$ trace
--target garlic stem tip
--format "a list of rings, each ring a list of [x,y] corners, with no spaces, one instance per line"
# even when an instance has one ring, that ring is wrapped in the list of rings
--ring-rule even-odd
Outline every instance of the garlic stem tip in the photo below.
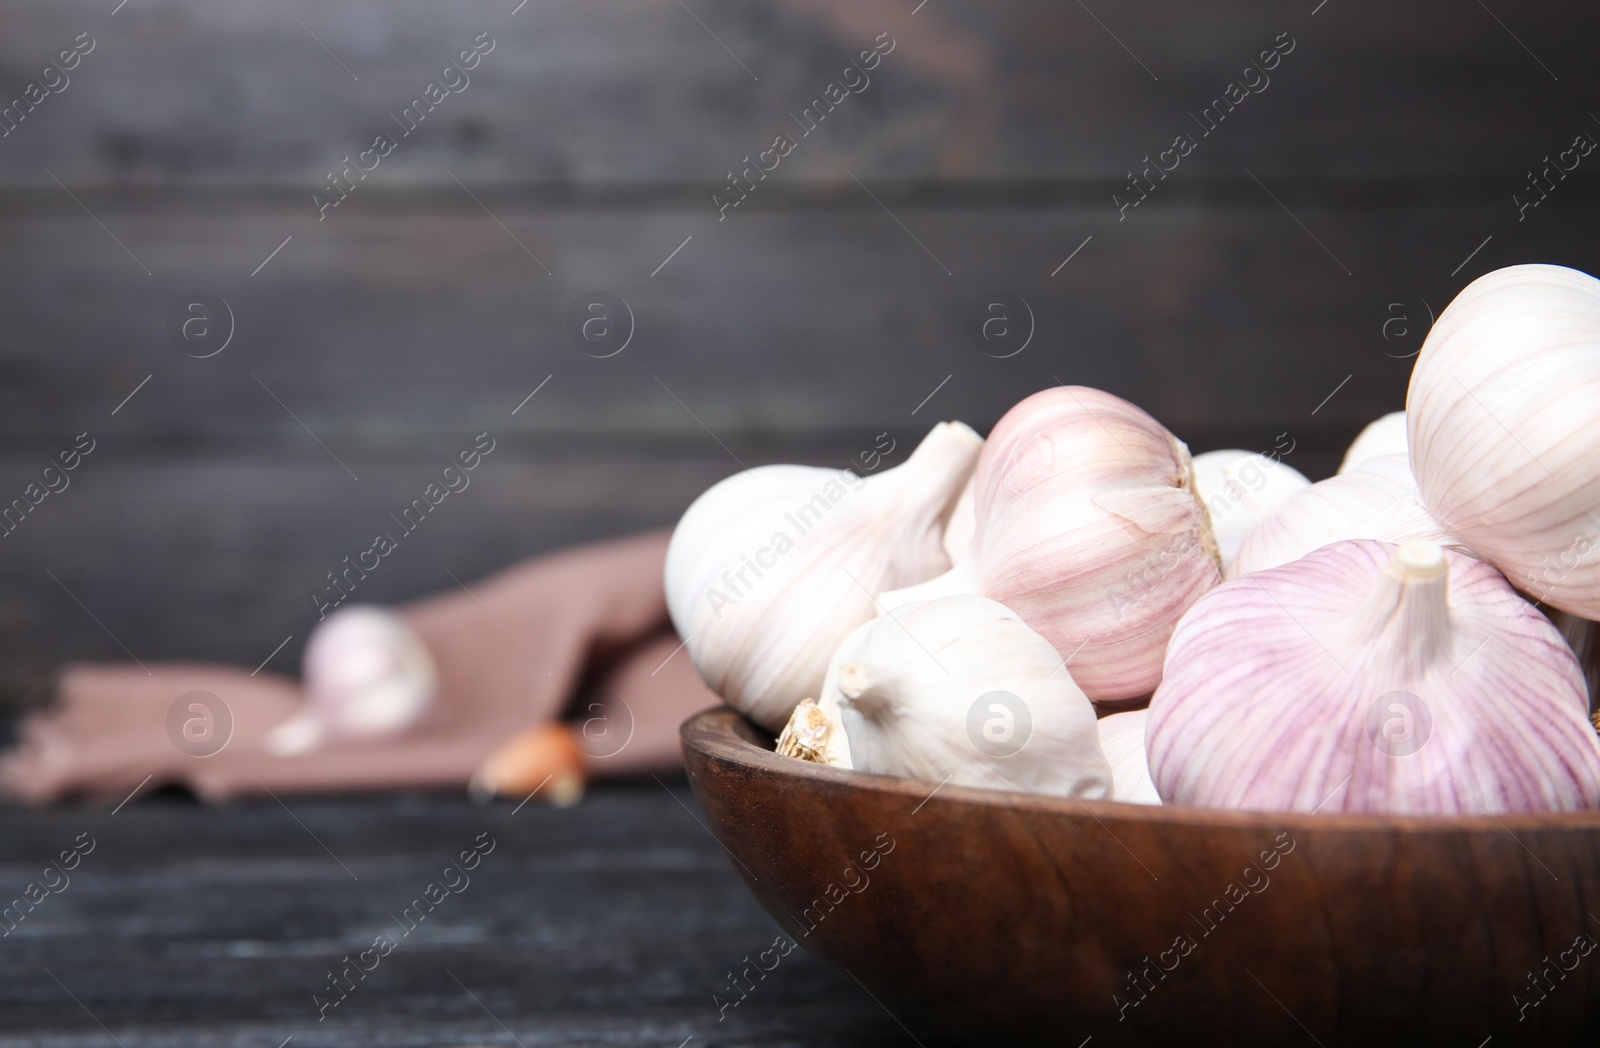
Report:
[[[981,448],[984,444],[984,438],[964,422],[953,420],[947,424],[953,433],[965,438],[970,446],[974,448]]]
[[[1435,578],[1446,573],[1447,564],[1443,548],[1439,544],[1424,540],[1413,540],[1399,546],[1394,555],[1393,564],[1405,578],[1418,580]]]
[[[838,686],[840,693],[845,697],[853,700],[859,699],[870,686],[872,675],[870,669],[861,662],[853,662],[840,669]]]

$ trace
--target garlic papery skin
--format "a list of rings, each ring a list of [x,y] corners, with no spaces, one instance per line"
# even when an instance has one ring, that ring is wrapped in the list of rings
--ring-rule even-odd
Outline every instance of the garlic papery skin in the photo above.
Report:
[[[1431,543],[1392,544],[1355,539],[1324,547],[1299,560],[1226,583],[1195,604],[1173,635],[1162,682],[1151,701],[1146,743],[1152,778],[1165,803],[1237,809],[1424,814],[1586,810],[1600,804],[1600,738],[1588,721],[1583,675],[1560,633],[1488,564]]]
[[[1579,271],[1552,265],[1518,265],[1490,273],[1470,283],[1438,317],[1417,358],[1407,396],[1411,458],[1422,495],[1431,511],[1476,552],[1493,562],[1517,586],[1545,604],[1591,619],[1600,619],[1600,417],[1600,281]]]
[[[1293,496],[1309,487],[1311,482],[1297,470],[1272,457],[1242,450],[1217,450],[1194,456],[1192,464],[1194,489],[1202,504],[1206,506],[1225,575],[1245,541],[1260,523],[1278,510]]]
[[[1101,751],[1093,706],[1065,669],[1055,647],[1028,627],[1016,613],[995,601],[967,594],[899,606],[869,624],[848,648],[837,655],[831,673],[856,770],[970,786],[1089,798],[1110,798],[1113,788],[1112,770]]]
[[[837,707],[825,709],[811,698],[805,698],[796,706],[788,722],[776,740],[774,752],[802,760],[847,768],[851,767],[846,734],[840,719]]]
[[[844,724],[839,679],[841,667],[853,663],[868,634],[879,619],[875,618],[859,624],[847,634],[832,653],[821,690],[816,700],[816,713],[809,716],[810,737],[804,741],[820,751],[814,759],[836,767],[851,768],[855,767],[848,731]],[[791,719],[791,727],[800,728]]]
[[[1120,802],[1160,806],[1162,800],[1150,777],[1146,749],[1146,731],[1149,709],[1138,709],[1109,715],[1101,718],[1097,724],[1102,750],[1112,770],[1114,781],[1114,799]]]
[[[269,752],[285,756],[311,751],[330,739],[372,739],[398,734],[420,719],[437,698],[437,672],[430,651],[400,615],[386,608],[369,605],[352,605],[335,611],[311,633],[301,665],[306,706],[268,734],[265,744]]]
[[[1057,387],[1034,394],[1012,408],[994,427],[974,472],[975,529],[970,560],[916,590],[885,595],[884,606],[959,592],[981,594],[1014,609],[1029,626],[1055,645],[1077,684],[1097,703],[1146,696],[1159,680],[1162,655],[1173,625],[1195,599],[1220,581],[1220,561],[1205,510],[1195,496],[1189,451],[1150,415],[1119,397],[1087,387]]]
[[[847,632],[878,613],[878,593],[923,581],[950,567],[942,543],[945,525],[982,447],[982,438],[960,422],[937,424],[903,465],[864,478],[850,471],[798,466],[763,466],[729,477],[702,494],[680,520],[667,550],[665,580],[668,610],[703,680],[722,698],[771,732],[780,731],[801,699],[819,695],[831,655]]]
[[[1288,563],[1330,543],[1352,539],[1373,539],[1398,544],[1421,539],[1462,550],[1461,541],[1447,531],[1426,509],[1404,454],[1371,458],[1344,474],[1320,481],[1290,498],[1279,510],[1259,525],[1241,547],[1226,573],[1230,579]]]
[[[1343,475],[1370,459],[1392,454],[1407,455],[1409,450],[1407,434],[1407,420],[1405,411],[1397,411],[1385,415],[1366,426],[1349,447],[1336,473]]]

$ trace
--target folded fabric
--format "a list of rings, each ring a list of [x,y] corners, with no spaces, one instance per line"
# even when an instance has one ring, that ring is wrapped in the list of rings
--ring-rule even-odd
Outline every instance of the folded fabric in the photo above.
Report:
[[[356,742],[331,741],[305,755],[274,756],[263,746],[267,733],[301,707],[300,689],[288,678],[223,666],[190,664],[70,665],[58,675],[56,705],[23,721],[17,747],[0,761],[0,789],[13,798],[39,804],[74,796],[107,800],[178,783],[209,802],[247,795],[415,788],[463,788],[484,759],[517,732],[563,716],[582,689],[589,698],[581,717],[606,724],[606,743],[591,750],[588,765],[591,776],[624,775],[671,768],[682,762],[675,728],[685,717],[718,701],[701,683],[668,620],[661,581],[668,533],[658,532],[571,549],[526,561],[490,577],[397,609],[432,652],[439,676],[439,698],[422,721],[396,737]],[[197,690],[219,698],[233,726],[224,746],[208,756],[194,756],[169,729],[169,711],[180,698]]]

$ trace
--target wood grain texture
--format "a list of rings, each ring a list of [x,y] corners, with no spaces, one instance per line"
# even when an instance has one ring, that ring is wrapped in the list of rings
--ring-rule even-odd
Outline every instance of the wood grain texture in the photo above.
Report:
[[[95,0],[27,5],[26,32],[7,33],[0,54],[11,98],[82,31],[97,41],[60,95],[52,95],[0,145],[0,181],[49,185],[45,165],[69,181],[198,185],[247,182],[314,191],[328,167],[363,147],[478,33],[491,33],[496,49],[379,170],[387,183],[444,184],[447,163],[466,181],[500,180],[548,187],[697,185],[702,199],[724,181],[724,171],[792,125],[787,114],[811,102],[881,32],[897,42],[862,92],[841,104],[826,133],[784,163],[784,178],[833,179],[842,165],[896,179],[1099,179],[1108,193],[1144,154],[1165,147],[1282,32],[1296,43],[1260,94],[1241,104],[1236,127],[1193,162],[1236,178],[1240,161],[1268,170],[1315,170],[1350,178],[1520,172],[1549,148],[1569,141],[1600,81],[1588,48],[1600,21],[1592,6],[1544,0],[1497,12],[1517,38],[1481,7],[1437,0],[1401,5],[1339,0],[1320,10],[1247,0],[1201,6],[1172,2],[1086,8],[1040,0],[931,4],[914,15],[908,0],[779,0],[773,3],[636,4],[625,0],[536,0],[514,15],[509,1],[350,0],[285,6],[181,0],[128,5],[113,17]]]
[[[646,1048],[677,1044],[895,1046],[910,1043],[895,1022],[850,980],[795,950],[722,1020],[712,994],[726,989],[728,969],[769,946],[780,932],[741,888],[722,849],[696,821],[695,803],[678,781],[676,800],[654,781],[637,786],[603,788],[570,812],[506,802],[482,807],[451,797],[291,802],[292,814],[273,802],[210,810],[172,800],[134,801],[117,813],[72,809],[46,813],[0,810],[0,888],[8,902],[82,832],[95,842],[60,893],[51,895],[0,941],[0,1047],[100,1048],[111,1034],[128,1047],[274,1046],[285,1040],[315,1048],[489,1044],[605,1044]],[[395,936],[397,943],[322,1022],[312,998],[344,955],[369,948],[380,933]],[[405,936],[389,914],[401,915],[482,832],[496,845],[469,872],[451,872],[452,892]]]
[[[67,659],[225,659],[254,668],[291,637],[270,663],[278,672],[296,672],[302,647],[318,619],[311,595],[328,585],[325,576],[383,532],[401,536],[397,549],[352,592],[354,600],[391,604],[457,586],[450,573],[469,584],[520,559],[563,546],[671,524],[698,492],[739,467],[733,460],[578,457],[561,461],[517,461],[500,447],[471,472],[467,488],[446,498],[413,532],[404,535],[387,514],[402,511],[470,437],[465,436],[424,460],[348,457],[359,483],[315,447],[267,462],[248,456],[171,459],[119,452],[114,442],[103,442],[74,472],[71,487],[48,498],[6,538],[0,566],[0,665],[10,688],[37,694],[52,666]]]
[[[765,736],[725,708],[698,715],[683,728],[691,785],[751,889],[788,933],[837,968],[847,968],[913,1028],[958,1032],[974,1043],[1157,1045],[1408,1044],[1590,1044],[1600,1032],[1600,967],[1571,951],[1578,938],[1600,935],[1591,900],[1600,892],[1600,814],[1450,818],[1219,812],[1049,798],[885,778],[778,757]],[[1532,990],[1529,976],[1556,960],[1549,986]]]
[[[0,358],[0,436],[48,444],[87,429],[214,446],[252,436],[297,446],[309,429],[338,452],[406,446],[460,432],[633,436],[804,437],[843,430],[909,430],[931,414],[988,428],[1010,404],[1056,380],[1101,386],[1136,401],[1180,434],[1223,421],[1299,428],[1348,374],[1353,380],[1317,414],[1353,427],[1401,406],[1411,361],[1429,321],[1466,279],[1506,264],[1540,259],[1600,272],[1600,246],[1570,233],[1596,224],[1600,202],[1577,184],[1523,224],[1511,205],[1345,203],[1277,186],[1290,216],[1258,187],[1252,204],[1157,198],[1121,223],[1111,208],[896,207],[893,219],[866,197],[816,213],[750,210],[721,225],[699,213],[575,208],[529,210],[486,196],[506,230],[466,200],[444,212],[375,208],[347,213],[320,230],[283,213],[202,219],[84,199],[157,276],[149,277],[85,214],[1,218],[0,301],[13,333]],[[193,360],[173,348],[164,324],[170,302],[193,288],[218,293],[234,310],[235,340],[214,357]],[[566,316],[574,299],[594,289],[612,290],[630,304],[637,335],[617,356],[594,360],[568,341]],[[1034,313],[1034,340],[1015,356],[986,355],[973,305],[995,289],[1023,296]],[[295,238],[257,278],[248,273],[293,231]],[[513,418],[511,411],[549,375],[551,384]],[[149,374],[151,383],[112,419],[109,414]],[[654,278],[649,273],[691,234],[695,238]],[[911,415],[947,375],[954,379],[915,418]],[[556,271],[546,277],[518,239]],[[1455,278],[1449,274],[1492,236]]]

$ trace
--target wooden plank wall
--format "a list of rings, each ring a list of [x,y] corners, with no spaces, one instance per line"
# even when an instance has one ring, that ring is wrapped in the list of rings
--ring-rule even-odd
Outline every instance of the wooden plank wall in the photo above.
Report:
[[[310,592],[478,432],[493,433],[497,450],[360,596],[398,601],[569,541],[669,523],[701,488],[745,463],[799,459],[842,463],[887,430],[903,452],[940,417],[987,427],[1015,400],[1056,380],[1100,385],[1138,401],[1199,449],[1296,440],[1290,462],[1321,475],[1364,421],[1397,407],[1426,322],[1472,276],[1517,261],[1552,261],[1600,272],[1600,155],[1585,159],[1528,209],[1527,172],[1600,128],[1599,10],[1593,4],[1240,0],[957,3],[953,0],[464,0],[446,5],[412,0],[18,0],[0,33],[0,503],[18,496],[83,432],[95,449],[0,545],[0,691],[33,702],[50,667],[66,657],[223,658],[255,665],[289,635],[272,668],[292,669],[314,616]],[[168,307],[197,289],[221,297],[233,314],[231,342],[212,357],[182,354],[168,333]],[[633,338],[619,354],[581,353],[567,334],[569,310],[595,290],[620,295],[633,313]],[[1034,337],[1020,353],[980,340],[972,306],[996,291],[1027,301]],[[775,168],[749,174],[742,203],[718,210],[746,156]],[[322,201],[347,156],[371,168]],[[1136,207],[1129,175],[1159,161]]]

